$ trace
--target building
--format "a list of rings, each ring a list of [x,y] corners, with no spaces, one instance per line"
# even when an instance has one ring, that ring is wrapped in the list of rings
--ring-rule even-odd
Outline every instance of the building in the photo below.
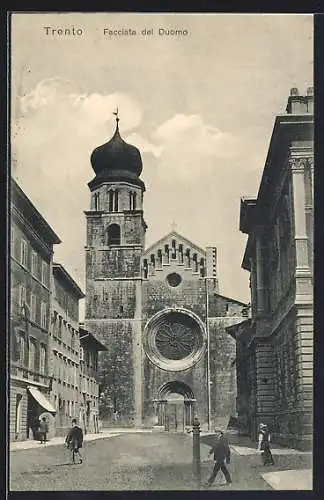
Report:
[[[80,342],[80,358],[79,381],[79,388],[80,400],[78,419],[85,433],[99,433],[99,394],[98,371],[98,355],[100,351],[105,351],[106,347],[98,341],[92,333],[84,329],[83,324],[80,324],[79,334]]]
[[[252,317],[236,329],[232,327],[231,332],[237,339],[242,336],[242,340],[237,343],[238,357],[242,361],[238,378],[241,384],[239,399],[247,403],[241,407],[241,421],[249,421],[249,430],[255,439],[259,422],[268,422],[276,442],[296,447],[306,448],[311,447],[313,414],[313,89],[309,88],[306,95],[299,95],[297,88],[292,90],[285,113],[276,117],[259,191],[256,199],[241,199],[240,230],[248,236],[242,267],[250,273]]]
[[[106,425],[117,419],[119,424],[135,426],[149,426],[158,425],[175,430],[182,430],[192,423],[193,413],[198,414],[203,425],[211,426],[214,422],[227,420],[236,412],[235,341],[226,331],[224,327],[243,321],[242,310],[246,305],[219,294],[217,275],[216,247],[201,248],[175,231],[165,236],[149,248],[145,250],[145,233],[147,228],[143,211],[144,182],[139,178],[142,171],[142,159],[138,149],[124,142],[120,135],[117,116],[117,128],[111,140],[93,151],[91,161],[95,176],[88,184],[91,194],[90,210],[85,212],[87,224],[86,261],[86,301],[85,328],[96,333],[97,338],[108,348],[101,356],[99,370],[101,389],[101,417]]]
[[[84,293],[61,264],[53,263],[52,285],[53,289],[53,304],[50,331],[50,358],[49,373],[51,377],[51,383],[50,400],[56,411],[55,421],[53,423],[53,434],[65,436],[71,424],[71,418],[79,416],[80,396],[80,373],[80,350],[79,327],[79,300],[84,298]]]
[[[10,275],[11,294],[10,307],[10,440],[22,440],[32,437],[32,429],[36,420],[43,414],[55,414],[55,410],[49,401],[50,379],[48,370],[49,364],[49,321],[51,313],[52,301],[50,285],[52,269],[53,245],[60,243],[60,239],[34,206],[16,182],[12,178],[11,183],[11,230]]]

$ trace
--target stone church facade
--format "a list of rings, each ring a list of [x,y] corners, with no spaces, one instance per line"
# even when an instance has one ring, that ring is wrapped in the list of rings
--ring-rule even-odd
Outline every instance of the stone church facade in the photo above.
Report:
[[[174,230],[145,250],[146,225],[143,210],[144,183],[140,178],[143,163],[138,149],[124,142],[120,135],[117,118],[116,132],[110,141],[94,150],[90,158],[95,176],[88,184],[91,194],[90,210],[85,212],[87,223],[86,260],[86,301],[85,328],[94,333],[107,349],[101,356],[99,362],[101,415],[104,425],[117,420],[119,425],[143,426],[159,426],[171,430],[182,430],[191,425],[194,414],[209,427],[236,415],[235,340],[227,333],[226,327],[243,321],[245,304],[219,294],[217,274],[217,253],[214,247],[201,248]]]

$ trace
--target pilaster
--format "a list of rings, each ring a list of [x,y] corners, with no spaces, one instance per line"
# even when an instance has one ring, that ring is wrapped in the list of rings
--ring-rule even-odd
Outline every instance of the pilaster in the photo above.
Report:
[[[264,267],[264,250],[263,245],[262,228],[257,228],[255,233],[256,255],[256,283],[257,305],[257,312],[258,316],[263,316],[266,312],[266,287]]]
[[[305,168],[308,161],[308,157],[291,156],[289,160],[292,175],[293,195],[294,227],[294,232],[296,260],[296,303],[307,303],[312,302],[313,298],[312,287],[312,274],[310,264],[309,246],[306,223],[306,205],[305,182]]]

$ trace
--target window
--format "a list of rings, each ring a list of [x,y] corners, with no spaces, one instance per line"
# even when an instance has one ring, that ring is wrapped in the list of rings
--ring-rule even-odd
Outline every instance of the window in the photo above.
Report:
[[[22,364],[24,364],[25,356],[25,350],[26,344],[25,335],[24,333],[20,333],[19,336],[19,362]]]
[[[20,263],[25,267],[27,267],[28,261],[28,250],[27,243],[26,241],[22,239],[21,242],[21,248],[20,259]]]
[[[16,397],[16,403],[15,422],[15,432],[17,435],[20,431],[21,429],[21,425],[22,405],[22,396],[21,394],[17,394]]]
[[[200,261],[200,276],[203,277],[205,276],[205,262],[203,258],[201,258]]]
[[[40,372],[41,374],[45,374],[46,358],[46,347],[43,345],[41,345],[40,350]]]
[[[43,284],[47,286],[48,284],[48,268],[49,268],[48,264],[44,261],[42,261],[42,273],[41,278],[42,284]]]
[[[108,196],[108,207],[110,212],[118,212],[119,208],[119,195],[118,191],[110,190]]]
[[[113,191],[109,191],[109,211],[111,212],[113,211],[114,203],[114,193]]]
[[[120,226],[116,224],[111,224],[108,228],[108,246],[113,245],[120,245],[120,237],[121,239],[120,230]]]
[[[180,284],[182,280],[181,276],[177,273],[172,273],[167,275],[166,279],[168,283],[171,287],[176,287]]]
[[[194,253],[192,258],[194,266],[194,272],[198,272],[198,266],[197,255],[198,254]]]
[[[62,318],[63,317],[59,316],[58,321],[58,337],[61,338],[62,338]]]
[[[37,273],[38,256],[37,252],[33,250],[32,251],[32,257],[31,268],[31,272],[33,276],[37,276],[38,272]]]
[[[169,263],[169,246],[167,243],[165,246],[165,259],[166,263]]]
[[[30,341],[29,350],[29,358],[28,367],[31,371],[35,370],[36,362],[36,346],[34,341]]]
[[[41,327],[45,329],[47,328],[47,304],[44,302],[42,302],[41,305]]]
[[[22,307],[23,307],[26,301],[26,289],[25,285],[20,285],[19,288],[19,306]]]
[[[100,209],[100,194],[99,192],[94,194],[94,209],[95,211],[99,211]]]
[[[130,192],[129,195],[129,206],[132,211],[136,210],[136,196],[137,196],[136,192]]]
[[[147,259],[144,259],[143,264],[143,268],[144,278],[147,279],[148,277],[148,263]]]
[[[119,202],[118,197],[118,191],[115,191],[115,196],[114,211],[117,212],[118,212],[119,207],[118,200]]]
[[[176,240],[173,239],[172,242],[172,253],[171,257],[172,259],[176,259]]]
[[[36,312],[37,302],[37,298],[35,294],[31,294],[31,304],[30,311],[31,309],[30,317],[31,321],[36,322]]]
[[[80,361],[84,361],[84,350],[82,346],[80,346]]]

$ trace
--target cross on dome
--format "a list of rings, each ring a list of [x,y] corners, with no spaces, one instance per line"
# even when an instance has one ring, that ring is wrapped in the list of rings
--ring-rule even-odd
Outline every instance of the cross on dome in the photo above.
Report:
[[[118,128],[118,123],[120,120],[118,114],[118,107],[116,107],[116,111],[112,112],[114,113],[112,114],[116,116],[116,120],[117,126]]]

